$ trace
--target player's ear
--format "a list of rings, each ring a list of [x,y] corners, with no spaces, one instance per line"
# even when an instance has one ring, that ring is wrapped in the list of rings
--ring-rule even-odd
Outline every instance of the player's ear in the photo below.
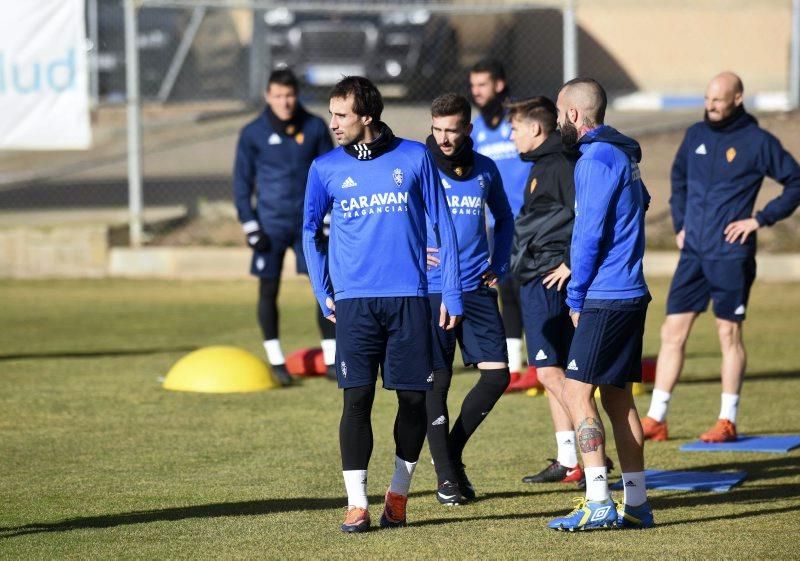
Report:
[[[497,79],[495,82],[494,90],[497,95],[506,89],[506,81],[502,79]]]
[[[473,126],[472,123],[469,123],[466,128],[466,134],[467,136],[471,136],[473,130]]]
[[[568,109],[567,114],[568,119],[569,119],[572,123],[577,125],[579,120],[578,110],[575,107]]]
[[[534,137],[538,137],[541,133],[542,135],[542,128],[539,122],[535,120],[531,121],[530,122],[530,127],[531,135]]]
[[[373,121],[373,120],[372,116],[371,116],[366,115],[361,117],[361,121],[364,126],[369,126]]]

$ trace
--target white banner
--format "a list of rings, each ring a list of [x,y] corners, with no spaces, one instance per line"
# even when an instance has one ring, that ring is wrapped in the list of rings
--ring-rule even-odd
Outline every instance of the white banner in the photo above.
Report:
[[[0,0],[0,149],[30,149],[34,150],[87,149],[91,143],[87,62],[84,15],[84,0]]]

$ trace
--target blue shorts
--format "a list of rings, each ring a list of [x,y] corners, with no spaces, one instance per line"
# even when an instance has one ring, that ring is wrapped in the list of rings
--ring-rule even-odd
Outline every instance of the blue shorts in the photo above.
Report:
[[[280,278],[285,254],[287,249],[291,247],[296,255],[296,273],[308,275],[308,271],[302,245],[302,235],[298,232],[287,233],[265,232],[270,241],[270,249],[265,252],[253,251],[250,274],[263,278]]]
[[[528,356],[528,364],[536,367],[559,366],[566,369],[568,355],[574,332],[574,328],[569,315],[569,308],[566,304],[566,283],[559,292],[555,287],[548,289],[542,284],[543,276],[539,276],[521,286],[521,304]]]
[[[725,260],[704,260],[682,254],[672,281],[667,301],[667,315],[690,312],[703,313],[708,307],[709,300],[713,301],[713,311],[717,318],[732,321],[741,321],[745,319],[750,290],[756,276],[756,264],[754,258]]]
[[[567,378],[595,385],[603,385],[608,384],[623,388],[630,382],[641,382],[641,369],[642,345],[647,307],[651,299],[649,294],[643,297],[621,300],[586,300],[573,339],[569,353],[569,360],[565,373]]]
[[[507,364],[508,360],[503,322],[499,312],[497,290],[483,286],[473,291],[462,294],[464,314],[462,320],[453,330],[447,331],[438,326],[441,300],[441,293],[431,293],[429,297],[432,314],[431,322],[432,338],[432,357],[434,370],[452,370],[455,352],[456,340],[461,346],[463,363],[468,366],[484,362],[501,362]]]
[[[375,383],[380,366],[385,389],[429,390],[432,386],[430,327],[431,316],[428,298],[416,297],[370,297],[336,300],[336,366],[339,388],[358,387]]]

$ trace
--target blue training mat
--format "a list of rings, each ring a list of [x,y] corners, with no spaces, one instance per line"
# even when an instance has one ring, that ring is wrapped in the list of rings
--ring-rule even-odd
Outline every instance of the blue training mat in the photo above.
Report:
[[[675,490],[724,492],[729,491],[732,487],[742,482],[747,476],[747,471],[726,472],[681,471],[664,470],[645,470],[645,477],[646,489]],[[623,490],[622,479],[610,487],[614,490]]]
[[[680,451],[703,452],[714,452],[723,451],[746,452],[777,453],[787,453],[791,450],[800,446],[800,435],[780,435],[752,436],[740,435],[736,441],[720,443],[707,443],[700,441],[685,444],[680,447]]]

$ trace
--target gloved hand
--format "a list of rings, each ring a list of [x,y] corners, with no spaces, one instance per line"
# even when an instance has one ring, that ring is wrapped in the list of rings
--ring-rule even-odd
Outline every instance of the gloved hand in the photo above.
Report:
[[[260,252],[268,252],[271,246],[269,237],[260,229],[257,229],[247,234],[246,237],[247,244],[254,250]]]

